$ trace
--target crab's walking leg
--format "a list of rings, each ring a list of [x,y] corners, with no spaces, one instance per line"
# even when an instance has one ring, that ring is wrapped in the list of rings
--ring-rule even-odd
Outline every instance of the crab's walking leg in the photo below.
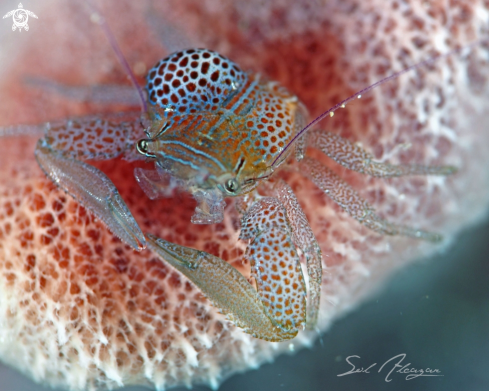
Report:
[[[309,278],[309,295],[307,307],[307,320],[306,324],[308,328],[313,329],[317,322],[320,301],[322,277],[322,254],[319,246],[305,214],[300,205],[294,193],[288,184],[282,180],[278,180],[274,186],[274,194],[285,208],[293,231],[292,235],[295,245],[300,248],[306,258],[307,266],[307,271]]]
[[[340,164],[348,169],[376,177],[396,177],[408,175],[449,175],[456,172],[456,168],[452,166],[434,166],[412,165],[395,165],[374,161],[374,156],[355,144],[333,133],[317,130],[311,133],[309,140],[309,145],[320,149],[328,156]]]
[[[278,342],[294,338],[299,330],[284,330],[274,324],[269,317],[256,290],[236,269],[221,259],[210,254],[171,243],[149,234],[147,235],[148,247],[189,278],[211,302],[239,327],[255,337],[269,341]]]
[[[288,331],[297,329],[304,323],[306,314],[306,289],[303,277],[298,254],[292,239],[292,229],[285,208],[277,198],[271,197],[262,197],[252,204],[242,220],[240,239],[249,239],[250,241],[245,253],[245,258],[251,263],[251,273],[256,282],[258,291],[266,311],[274,323],[284,330]]]
[[[106,175],[96,168],[77,159],[109,159],[123,154],[127,148],[128,133],[131,129],[130,125],[115,124],[105,120],[87,119],[83,120],[72,120],[56,124],[46,124],[45,137],[37,142],[35,154],[38,163],[49,178],[60,187],[71,195],[104,222],[113,233],[137,250],[143,249],[146,244],[145,237],[128,208],[120,196],[115,186]]]
[[[140,101],[139,97],[133,86],[117,85],[107,85],[75,86],[70,86],[47,79],[32,77],[26,77],[25,82],[28,86],[41,89],[45,92],[52,93],[65,98],[75,101],[102,104],[122,104],[137,107]]]
[[[339,205],[351,216],[369,228],[381,234],[394,235],[401,235],[433,241],[438,241],[442,239],[440,235],[409,227],[393,224],[381,218],[376,214],[374,209],[354,190],[334,173],[315,159],[307,157],[300,163],[301,171],[311,179],[313,183],[321,189],[334,201]]]
[[[33,136],[40,137],[44,134],[43,126],[37,125],[13,125],[9,126],[0,127],[0,138],[6,137],[25,136]]]

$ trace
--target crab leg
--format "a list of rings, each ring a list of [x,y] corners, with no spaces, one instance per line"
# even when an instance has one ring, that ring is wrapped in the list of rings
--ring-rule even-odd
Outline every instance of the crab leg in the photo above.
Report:
[[[273,323],[265,309],[258,293],[248,281],[233,267],[221,259],[208,253],[171,243],[148,234],[147,239],[148,247],[186,276],[199,288],[202,293],[234,323],[256,338],[274,342],[282,341],[294,338],[299,330],[284,330]]]
[[[47,79],[32,77],[26,77],[25,82],[29,87],[39,88],[45,92],[52,93],[65,98],[75,101],[102,104],[122,104],[130,106],[137,106],[140,101],[139,97],[133,86],[117,85],[101,85],[79,86],[70,86]]]
[[[309,144],[314,147],[321,149],[326,155],[348,169],[372,176],[379,177],[396,177],[408,175],[449,175],[455,173],[457,169],[452,166],[434,166],[412,165],[395,165],[374,161],[374,156],[355,144],[333,133],[322,131],[315,131],[310,134]]]
[[[108,159],[122,154],[126,147],[122,129],[103,120],[92,120],[88,122],[78,121],[69,121],[64,125],[46,125],[45,138],[38,141],[35,153],[36,158],[41,168],[50,179],[103,221],[113,233],[137,250],[143,249],[146,244],[145,238],[137,223],[119,194],[115,186],[106,175],[96,168],[75,158]],[[97,135],[107,136],[97,138]]]
[[[306,157],[300,164],[301,170],[305,175],[309,177],[313,183],[325,192],[328,196],[345,210],[348,214],[367,227],[383,235],[402,235],[426,240],[435,242],[441,240],[440,235],[409,227],[393,224],[379,217],[375,212],[374,208],[361,198],[358,193],[342,180],[333,172],[316,160]]]

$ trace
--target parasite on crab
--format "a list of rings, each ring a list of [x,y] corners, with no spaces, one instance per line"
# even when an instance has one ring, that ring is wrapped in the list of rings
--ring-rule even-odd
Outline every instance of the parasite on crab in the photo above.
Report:
[[[450,166],[395,165],[375,161],[371,154],[352,142],[317,127],[319,121],[379,84],[399,76],[401,72],[353,95],[308,124],[308,110],[292,92],[258,74],[244,72],[238,65],[215,52],[205,49],[190,49],[174,53],[158,62],[148,73],[146,87],[147,101],[142,100],[143,114],[137,121],[121,122],[90,117],[45,124],[45,136],[38,142],[35,153],[39,164],[49,178],[102,220],[112,232],[138,251],[148,247],[188,277],[231,321],[255,337],[271,341],[292,339],[302,327],[314,328],[318,315],[322,274],[322,256],[318,243],[303,211],[291,188],[277,173],[281,170],[299,170],[353,218],[379,234],[402,235],[433,241],[439,241],[441,236],[420,229],[397,225],[382,219],[358,193],[322,163],[308,155],[308,147],[316,148],[348,169],[376,177],[394,177],[408,175],[450,175],[456,170]],[[223,221],[225,197],[236,197],[239,210],[242,215],[240,239],[248,242],[244,258],[251,266],[252,284],[224,260],[205,252],[171,243],[155,236],[143,233],[114,185],[104,173],[84,161],[112,159],[120,156],[133,160],[147,160],[155,166],[151,169],[136,168],[134,176],[150,199],[168,196],[168,186],[182,188],[193,195],[197,203],[191,222],[197,224],[213,224]],[[302,273],[301,256],[305,258],[308,277],[308,288]]]

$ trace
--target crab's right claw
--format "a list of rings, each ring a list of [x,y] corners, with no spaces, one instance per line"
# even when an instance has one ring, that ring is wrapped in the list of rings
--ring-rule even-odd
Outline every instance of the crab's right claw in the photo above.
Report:
[[[297,329],[287,331],[279,327],[271,320],[266,311],[259,295],[249,282],[233,267],[221,259],[208,253],[171,243],[149,234],[147,236],[148,247],[191,280],[210,301],[235,324],[254,337],[269,341],[276,342],[292,339],[298,334]]]
[[[66,191],[107,225],[111,232],[130,245],[136,250],[140,251],[146,247],[146,239],[139,226],[121,197],[115,186],[106,175],[96,168],[88,164],[66,156],[61,152],[50,148],[42,138],[37,144],[35,155],[39,164],[48,177],[61,188]]]

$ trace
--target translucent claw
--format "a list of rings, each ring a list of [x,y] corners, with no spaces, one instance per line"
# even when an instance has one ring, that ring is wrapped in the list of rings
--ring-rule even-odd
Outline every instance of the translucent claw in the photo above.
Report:
[[[96,168],[78,160],[65,157],[62,152],[50,149],[45,140],[39,140],[35,153],[36,158],[40,166],[48,177],[61,188],[71,195],[106,224],[112,233],[131,246],[136,250],[140,251],[146,247],[146,241],[145,237],[131,213],[119,194],[115,186],[106,175]]]
[[[174,244],[149,234],[147,236],[148,247],[192,281],[209,300],[237,326],[257,338],[273,342],[278,342],[294,338],[299,330],[283,330],[274,323],[268,315],[257,292],[241,274],[233,267],[221,259],[205,252]]]

